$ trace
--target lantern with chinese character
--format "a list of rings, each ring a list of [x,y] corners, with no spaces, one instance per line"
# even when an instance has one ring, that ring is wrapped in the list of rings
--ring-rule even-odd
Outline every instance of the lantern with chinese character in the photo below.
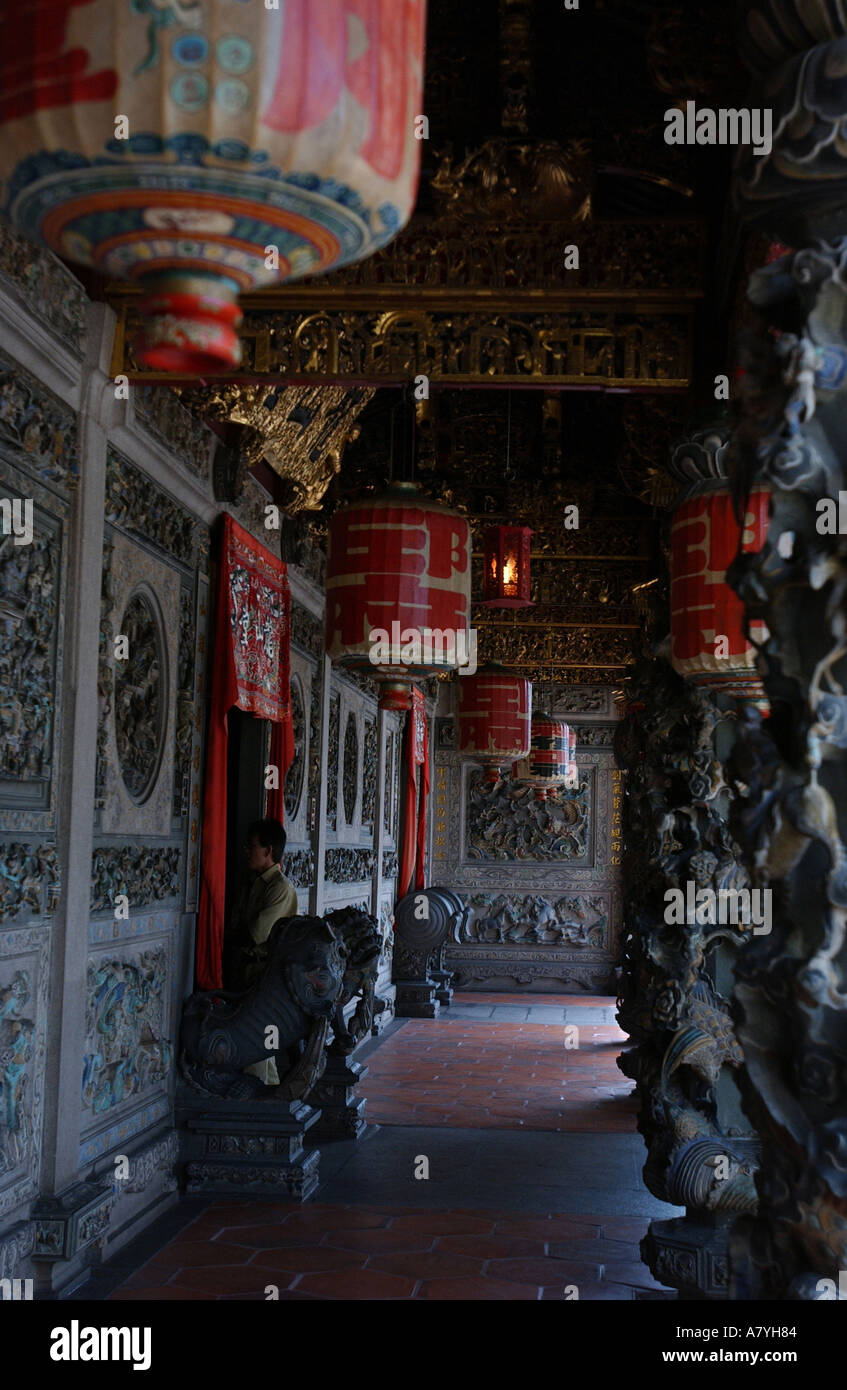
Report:
[[[531,706],[532,690],[530,682],[495,666],[487,666],[475,674],[459,678],[459,753],[485,764],[485,781],[493,784],[498,781],[502,764],[528,755],[530,747]]]
[[[568,775],[570,740],[570,730],[565,722],[548,714],[533,713],[531,723],[531,742],[529,755],[513,764],[512,774],[514,780],[533,789],[536,799],[541,801],[549,799],[565,786]]]
[[[6,17],[0,48],[0,205],[22,233],[108,277],[129,279],[143,288],[145,329],[137,349],[140,362],[153,369],[198,373],[239,363],[238,291],[313,274],[359,260],[389,241],[410,215],[416,193],[420,148],[413,126],[421,105],[425,0],[284,0],[283,5],[212,0],[33,0]]]
[[[747,500],[742,527],[736,519],[732,497],[725,475],[727,438],[718,430],[697,434],[673,452],[673,471],[691,485],[674,512],[671,525],[670,582],[671,612],[671,664],[679,674],[712,691],[755,704],[767,714],[769,708],[757,670],[755,649],[744,635],[743,604],[724,576],[739,550],[753,552],[761,549],[767,536],[770,492],[757,487]],[[758,644],[766,640],[767,630],[760,620],[750,622],[750,634]]]
[[[414,482],[395,483],[385,494],[340,508],[330,521],[327,565],[326,650],[331,660],[387,683],[385,707],[399,709],[400,687],[430,675],[457,670],[470,663],[470,529],[465,517],[425,497]]]
[[[531,605],[530,590],[530,538],[533,532],[529,527],[500,525],[487,528],[483,535],[484,558],[484,594],[482,602],[487,607],[510,608],[523,608]]]

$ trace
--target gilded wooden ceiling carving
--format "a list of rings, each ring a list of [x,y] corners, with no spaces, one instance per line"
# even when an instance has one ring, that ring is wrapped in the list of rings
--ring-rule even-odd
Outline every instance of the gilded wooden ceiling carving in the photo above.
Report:
[[[242,446],[251,458],[264,458],[286,485],[283,501],[287,514],[318,508],[333,477],[339,472],[345,447],[359,436],[358,414],[375,393],[372,387],[287,387],[273,389],[266,386],[222,384],[211,388],[194,388],[183,393],[183,400],[194,412],[247,427],[250,433]]]

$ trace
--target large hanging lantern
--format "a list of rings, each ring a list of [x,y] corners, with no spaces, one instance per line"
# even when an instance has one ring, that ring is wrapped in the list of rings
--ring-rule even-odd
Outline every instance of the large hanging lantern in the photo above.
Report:
[[[552,797],[567,784],[570,758],[570,730],[565,722],[549,714],[533,713],[531,723],[531,743],[528,755],[514,763],[512,771],[513,779],[533,789],[536,799],[543,801]]]
[[[743,634],[743,603],[723,578],[738,551],[759,551],[767,536],[770,498],[767,489],[755,489],[748,499],[742,527],[737,524],[729,488],[721,486],[685,500],[674,512],[671,527],[671,664],[679,674],[719,694],[754,703],[766,713],[769,708],[757,670],[755,649]],[[768,632],[761,621],[752,620],[749,631],[757,643],[765,641]]]
[[[531,711],[532,687],[528,680],[512,675],[504,669],[492,665],[483,668],[474,675],[460,677],[459,682],[459,753],[485,764],[484,781],[493,784],[499,780],[501,764],[529,755],[531,739]]]
[[[471,538],[468,522],[460,514],[424,496],[415,483],[400,482],[378,497],[344,506],[333,515],[329,528],[326,594],[326,652],[334,662],[386,682],[384,707],[399,708],[400,686],[442,672],[457,671],[473,658],[469,635]]]
[[[30,0],[6,19],[0,46],[0,206],[24,234],[108,277],[128,279],[143,286],[145,329],[136,351],[145,367],[196,374],[239,364],[238,292],[321,272],[362,259],[389,241],[410,216],[416,194],[420,149],[414,126],[421,104],[425,0],[283,0],[274,7],[257,0]]]
[[[484,558],[484,593],[482,601],[484,606],[498,608],[522,608],[531,606],[530,587],[530,540],[532,529],[525,526],[498,525],[486,529],[483,536]]]

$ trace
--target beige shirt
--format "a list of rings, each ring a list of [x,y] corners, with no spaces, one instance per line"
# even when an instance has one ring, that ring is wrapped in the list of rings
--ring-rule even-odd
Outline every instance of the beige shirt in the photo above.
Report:
[[[279,864],[275,864],[257,878],[252,886],[244,913],[244,922],[254,943],[263,944],[267,939],[274,925],[279,919],[297,915],[298,910],[296,890],[283,874]]]

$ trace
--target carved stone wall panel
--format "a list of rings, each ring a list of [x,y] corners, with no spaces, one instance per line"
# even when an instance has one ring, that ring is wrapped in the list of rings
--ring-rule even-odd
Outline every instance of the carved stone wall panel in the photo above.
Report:
[[[464,854],[466,858],[481,861],[564,861],[580,866],[590,864],[593,854],[591,839],[592,772],[581,773],[578,789],[557,791],[541,804],[530,790],[506,777],[493,786],[485,782],[482,770],[470,770],[466,783],[466,814],[464,826]]]
[[[0,355],[0,448],[5,456],[45,483],[66,492],[74,488],[79,477],[79,460],[76,416],[68,406],[6,353]]]
[[[373,848],[374,827],[365,823],[362,814],[364,787],[363,755],[366,719],[377,720],[377,703],[369,689],[363,688],[336,669],[331,673],[332,691],[330,706],[328,777],[328,821],[330,845]]]
[[[359,721],[353,710],[348,710],[345,718],[342,769],[342,800],[345,820],[348,826],[353,826],[358,811],[361,817],[360,786],[360,750]]]
[[[311,856],[310,806],[318,804],[313,800],[314,782],[313,762],[320,757],[320,726],[313,721],[320,719],[319,694],[314,688],[317,680],[317,664],[303,655],[301,651],[291,648],[291,685],[294,716],[296,756],[286,778],[286,832],[289,852]],[[307,887],[311,879],[306,878],[300,886]],[[299,795],[295,795],[295,783],[299,783]]]
[[[327,850],[325,864],[325,876],[328,884],[361,883],[371,879],[375,865],[375,857],[372,850],[365,848],[356,849],[342,846],[335,846]]]
[[[146,1103],[167,1088],[174,1054],[173,986],[169,943],[147,942],[135,947],[126,941],[90,956],[87,972],[86,1036],[81,1095],[85,1132],[102,1123],[101,1117],[141,1101]]]
[[[185,907],[188,912],[196,908],[199,890],[199,856],[201,809],[200,801],[202,748],[203,744],[206,679],[206,662],[208,635],[209,593],[208,578],[198,573],[195,606],[195,627],[194,676],[190,751],[188,824],[187,829],[187,857],[185,887]],[[182,749],[177,747],[175,754],[178,764]],[[179,719],[177,725],[177,738],[181,737]]]
[[[376,813],[377,791],[377,720],[375,716],[366,717],[364,723],[363,767],[362,780],[362,808],[361,815],[363,831],[373,832]]]
[[[127,896],[130,914],[155,903],[175,901],[181,893],[183,849],[181,845],[147,846],[134,842],[98,846],[93,850],[92,861],[90,911],[94,913],[107,912],[113,915],[118,895]]]
[[[133,389],[132,397],[136,418],[149,433],[195,475],[205,479],[209,476],[213,434],[181,402],[178,395],[167,385],[146,385],[139,383]]]
[[[43,1120],[48,998],[49,936],[45,926],[18,930],[5,930],[0,937],[0,1115],[0,1215],[4,1216],[37,1193]]]
[[[58,905],[61,888],[61,875],[58,855],[54,845],[44,840],[6,840],[0,843],[0,922],[21,924],[35,919],[52,916]]]
[[[101,828],[104,833],[165,835],[171,832],[174,792],[174,733],[178,720],[177,699],[182,609],[179,576],[174,570],[116,532],[112,537],[111,578],[111,614],[104,615],[112,631],[112,709],[105,740],[106,770]],[[115,656],[115,644],[123,636],[128,638],[128,656],[122,661]]]
[[[110,445],[107,456],[105,521],[128,535],[141,538],[190,571],[208,572],[210,543],[209,528],[165,492],[138,468]]]
[[[59,752],[58,693],[61,687],[64,641],[64,596],[66,588],[66,535],[70,513],[69,504],[8,460],[0,442],[0,494],[32,509],[32,539],[26,544],[16,544],[14,535],[0,535],[0,830],[52,832],[56,822],[56,770]]]
[[[335,831],[337,827],[338,809],[338,790],[340,769],[339,767],[340,695],[336,689],[330,696],[329,712],[328,757],[326,773],[327,781],[327,826],[330,831]]]
[[[478,766],[443,748],[436,750],[433,773],[432,862],[430,881],[456,891],[473,909],[461,940],[449,942],[446,962],[470,988],[488,981],[507,989],[545,979],[551,988],[607,992],[612,988],[621,921],[619,782],[611,748],[600,745],[577,750],[580,792],[563,794],[549,802],[526,801],[508,779],[486,792]],[[597,691],[579,701],[593,705],[595,713],[606,714],[611,693]]]
[[[298,674],[292,672],[290,682],[290,692],[294,741],[294,756],[285,776],[285,791],[284,798],[286,821],[289,824],[296,819],[301,808],[304,789],[304,777],[308,754],[308,729],[303,687]]]
[[[0,224],[0,279],[13,285],[25,301],[29,312],[48,326],[80,360],[85,356],[87,297],[82,286],[67,267],[45,248],[36,245],[13,231],[4,219]]]

